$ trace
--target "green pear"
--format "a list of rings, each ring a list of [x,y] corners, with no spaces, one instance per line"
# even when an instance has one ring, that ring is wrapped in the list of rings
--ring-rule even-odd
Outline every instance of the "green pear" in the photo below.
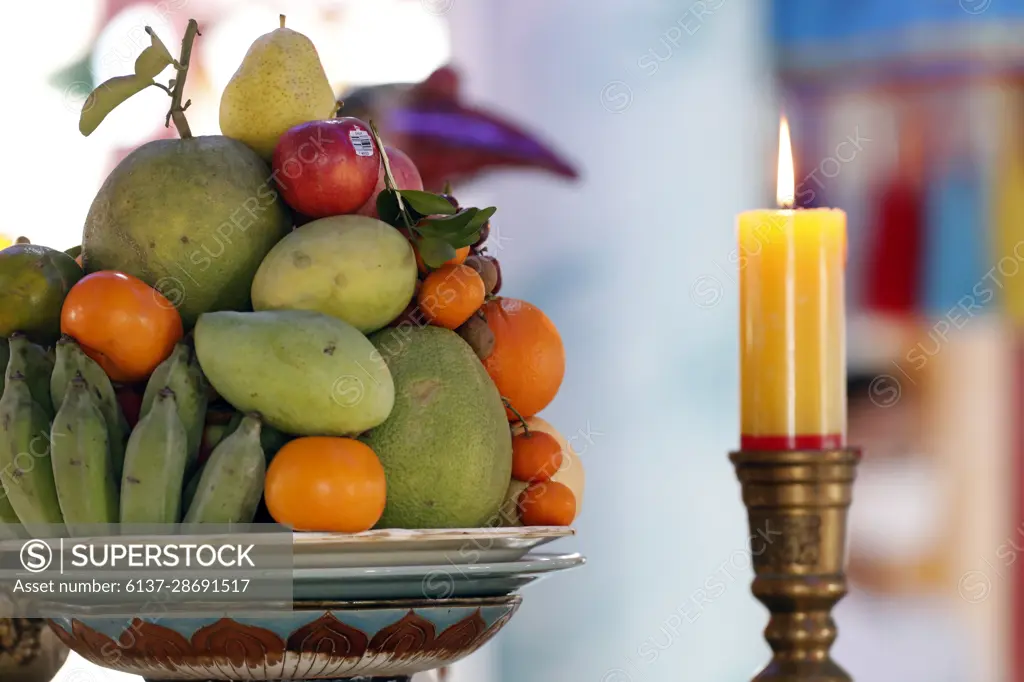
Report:
[[[256,39],[222,94],[219,117],[223,135],[245,143],[267,161],[271,160],[278,139],[286,130],[305,122],[330,118],[336,110],[337,102],[314,45],[305,35],[284,27],[285,17],[281,15],[281,27]]]

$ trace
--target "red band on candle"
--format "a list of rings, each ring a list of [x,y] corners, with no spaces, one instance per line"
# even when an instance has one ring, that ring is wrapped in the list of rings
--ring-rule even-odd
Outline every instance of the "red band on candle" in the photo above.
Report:
[[[741,449],[748,451],[814,450],[825,450],[842,448],[845,444],[845,439],[842,434],[794,434],[792,435],[768,436],[751,436],[745,435],[741,436]]]

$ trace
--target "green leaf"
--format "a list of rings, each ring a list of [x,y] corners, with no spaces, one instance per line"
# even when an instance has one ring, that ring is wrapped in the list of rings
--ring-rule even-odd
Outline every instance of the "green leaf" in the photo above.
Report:
[[[378,214],[382,221],[396,227],[405,227],[404,222],[401,216],[397,197],[395,192],[391,190],[382,190],[378,196],[376,202]]]
[[[447,199],[438,195],[422,191],[410,190],[401,190],[401,194],[407,205],[423,216],[436,215],[451,215],[456,213],[456,210]]]
[[[426,238],[430,238],[439,239],[443,241],[448,237],[451,231],[443,225],[438,225],[428,220],[423,220],[418,223],[415,229],[419,234]]]
[[[480,228],[474,228],[461,234],[449,237],[447,241],[453,248],[457,249],[473,245],[479,238],[480,232]]]
[[[455,250],[451,245],[444,241],[432,238],[420,238],[417,243],[417,249],[421,257],[426,265],[431,268],[437,268],[456,256]]]
[[[476,208],[466,208],[454,215],[442,218],[432,218],[422,221],[418,229],[423,235],[444,239],[461,233],[471,222],[478,211]]]
[[[151,46],[144,49],[135,62],[135,74],[141,78],[152,79],[175,61],[163,43],[151,28],[147,26],[146,30],[151,38]]]
[[[460,248],[474,244],[479,238],[482,229],[482,225],[477,224],[477,220],[473,220],[468,226],[457,234],[453,235],[448,238],[448,242],[456,248]]]
[[[90,135],[100,124],[112,110],[132,96],[143,90],[154,83],[151,78],[144,78],[137,75],[113,77],[98,86],[89,96],[83,105],[79,125],[80,132],[86,136]]]
[[[489,207],[484,209],[480,209],[474,217],[471,225],[479,229],[496,213],[497,207]]]

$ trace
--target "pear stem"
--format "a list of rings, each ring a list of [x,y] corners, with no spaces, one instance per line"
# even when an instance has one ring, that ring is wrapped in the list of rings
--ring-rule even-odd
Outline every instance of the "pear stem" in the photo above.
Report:
[[[184,113],[189,103],[181,104],[194,40],[196,36],[200,35],[198,25],[195,19],[190,19],[183,39],[177,72],[174,83],[174,88],[171,95],[172,99],[168,117],[167,126],[172,119],[181,139],[187,139],[193,137]]]
[[[280,28],[285,28],[286,22],[286,15],[282,14],[279,15],[280,23]]]

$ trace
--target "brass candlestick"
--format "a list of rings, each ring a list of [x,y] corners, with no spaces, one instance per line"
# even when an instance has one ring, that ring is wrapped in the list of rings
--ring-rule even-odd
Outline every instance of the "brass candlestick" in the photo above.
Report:
[[[743,502],[748,511],[751,550],[755,575],[751,588],[755,597],[767,607],[771,615],[764,635],[774,654],[770,663],[754,678],[754,682],[852,682],[850,676],[830,658],[829,650],[838,633],[830,610],[848,591],[845,577],[847,521],[856,467],[861,456],[858,449],[841,449],[824,451],[739,451],[731,454],[742,489]]]

